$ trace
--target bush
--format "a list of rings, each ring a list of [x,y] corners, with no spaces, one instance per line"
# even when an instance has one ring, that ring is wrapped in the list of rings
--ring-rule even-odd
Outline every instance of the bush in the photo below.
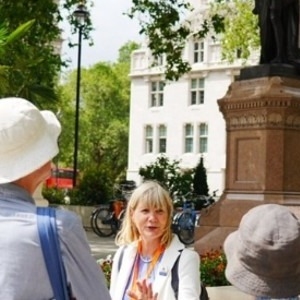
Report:
[[[201,255],[201,263],[200,267],[201,275],[201,281],[207,286],[223,286],[230,285],[225,276],[225,272],[226,264],[227,262],[226,257],[222,249],[220,247],[220,250],[212,250],[208,252],[203,255]]]
[[[207,180],[206,168],[204,167],[204,163],[202,155],[199,162],[197,165],[194,170],[193,185],[193,192],[197,195],[201,195],[208,196],[209,194],[209,189],[208,185]]]
[[[103,271],[106,282],[108,289],[110,286],[111,273],[112,265],[112,257],[113,256],[109,255],[104,259],[101,259],[97,260],[98,265],[99,265],[102,270]]]
[[[163,154],[157,157],[156,161],[146,166],[139,169],[139,175],[142,177],[143,181],[150,180],[155,180],[164,185],[168,190],[172,198],[175,199],[175,198],[179,199],[191,191],[192,185],[193,180],[192,169],[185,169],[185,170],[180,167],[180,160],[171,160]]]
[[[225,286],[230,285],[225,276],[226,258],[224,253],[222,249],[218,250],[212,250],[201,256],[200,270],[201,274],[201,280],[205,286]],[[102,259],[96,260],[102,270],[104,274],[108,288],[109,288],[110,284],[111,273],[112,263],[112,258],[110,254],[106,259]]]
[[[42,190],[42,194],[45,199],[49,201],[50,204],[65,204],[65,200],[64,199],[67,194],[65,190],[60,189],[56,188],[48,188],[44,187]]]
[[[71,204],[82,205],[91,205],[102,204],[108,202],[111,197],[112,193],[112,188],[113,184],[107,176],[102,170],[90,169],[84,173],[83,177],[80,181],[79,185],[74,190],[70,191]]]

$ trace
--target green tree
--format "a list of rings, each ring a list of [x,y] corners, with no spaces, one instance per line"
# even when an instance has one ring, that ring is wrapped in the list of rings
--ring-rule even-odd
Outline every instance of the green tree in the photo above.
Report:
[[[222,58],[232,63],[237,57],[237,51],[239,54],[238,56],[246,62],[252,51],[259,48],[260,44],[259,35],[259,29],[257,25],[257,17],[252,12],[254,0],[232,0],[229,2],[220,1],[211,6],[210,13],[212,15],[217,14],[222,15],[224,22],[224,30],[220,36],[222,51]]]
[[[193,185],[193,192],[197,195],[203,195],[208,196],[209,194],[209,189],[208,185],[207,180],[206,168],[204,167],[204,163],[202,155],[199,162],[197,165],[194,170]]]
[[[223,54],[224,58],[232,60],[237,50],[242,51],[242,57],[249,57],[249,50],[253,46],[257,46],[257,21],[256,17],[252,15],[253,0],[215,0],[210,3],[209,13],[203,18],[202,23],[197,29],[191,27],[191,23],[188,18],[193,9],[186,0],[132,0],[132,7],[128,15],[131,18],[138,18],[141,28],[140,32],[146,35],[149,41],[148,45],[154,57],[157,58],[163,54],[166,54],[166,68],[165,73],[166,79],[172,80],[176,80],[191,69],[190,64],[183,59],[182,54],[187,38],[193,35],[196,37],[203,38],[209,34],[213,37],[220,37],[225,48]],[[222,37],[222,33],[226,34]]]
[[[61,66],[65,64],[60,58],[60,54],[56,46],[61,40],[61,32],[58,25],[63,20],[63,9],[67,11],[67,15],[71,23],[75,23],[72,13],[78,0],[64,0],[59,7],[58,1],[48,0],[38,1],[30,0],[26,1],[26,5],[21,1],[6,1],[0,0],[0,18],[9,32],[13,30],[20,25],[26,23],[30,18],[35,20],[33,25],[23,37],[21,42],[15,43],[11,43],[6,47],[9,54],[0,56],[0,65],[8,66],[7,79],[7,88],[1,91],[1,96],[16,96],[23,97],[41,106],[53,107],[53,103],[49,105],[49,101],[57,100],[57,96],[55,92],[56,79]],[[90,20],[84,29],[84,36],[88,38],[88,33],[91,29]]]
[[[164,155],[160,155],[154,162],[146,166],[139,169],[139,174],[144,180],[155,180],[164,185],[169,191],[171,196],[177,200],[180,200],[179,203],[180,204],[183,196],[187,194],[191,191],[192,181],[192,170],[183,170],[180,166],[180,160],[175,160],[171,161],[169,158]]]
[[[35,20],[31,20],[21,25],[13,31],[14,32],[9,33],[7,28],[3,25],[1,26],[0,24],[0,56],[4,56],[9,54],[8,53],[7,47],[11,44],[18,41],[19,40],[26,34],[33,24]],[[0,65],[0,95],[5,94],[7,91],[9,87],[8,79],[8,75],[10,70],[10,67],[6,65]]]
[[[124,180],[126,176],[128,144],[130,89],[130,82],[128,76],[130,65],[130,52],[139,46],[132,42],[128,42],[119,51],[120,56],[117,63],[100,62],[88,68],[82,68],[79,130],[78,165],[80,171],[82,184],[79,184],[79,190],[99,189],[96,194],[103,194],[107,195],[107,191],[111,191],[113,183]],[[59,156],[59,162],[65,166],[69,166],[73,164],[74,123],[74,119],[76,76],[76,71],[71,71],[66,77],[63,84],[59,88],[60,98],[60,118],[63,126],[63,130],[60,140],[60,144],[61,152]],[[83,187],[94,180],[95,184],[91,187]],[[85,176],[89,176],[88,180]]]
[[[119,56],[117,62],[120,63],[124,63],[128,64],[130,61],[131,57],[131,53],[135,50],[139,48],[140,46],[139,44],[133,41],[128,41],[127,43],[122,46],[119,50]]]

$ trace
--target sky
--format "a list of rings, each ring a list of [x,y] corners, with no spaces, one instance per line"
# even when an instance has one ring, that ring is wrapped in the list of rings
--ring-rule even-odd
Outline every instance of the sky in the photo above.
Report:
[[[109,61],[113,62],[117,60],[118,56],[118,49],[130,40],[138,43],[142,42],[142,38],[138,33],[140,28],[137,20],[133,20],[121,13],[128,11],[127,10],[131,7],[132,1],[130,0],[94,0],[94,6],[90,12],[91,18],[95,29],[91,34],[95,45],[89,46],[87,41],[82,41],[81,60],[81,66],[88,67],[100,61]],[[78,42],[78,34],[71,35],[69,27],[67,24],[62,24],[62,29],[64,30],[63,37],[64,40],[62,48],[62,56],[65,60],[67,58],[72,60],[68,69],[76,69],[77,66],[78,47],[69,48],[67,39],[71,36],[72,42]]]

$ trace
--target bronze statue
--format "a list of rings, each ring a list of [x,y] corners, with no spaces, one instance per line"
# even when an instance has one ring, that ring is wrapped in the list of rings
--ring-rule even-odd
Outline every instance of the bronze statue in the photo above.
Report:
[[[260,29],[261,51],[260,64],[280,63],[291,64],[299,64],[299,47],[298,43],[299,33],[299,0],[255,0],[255,6],[253,10],[253,13],[258,15],[258,20]]]

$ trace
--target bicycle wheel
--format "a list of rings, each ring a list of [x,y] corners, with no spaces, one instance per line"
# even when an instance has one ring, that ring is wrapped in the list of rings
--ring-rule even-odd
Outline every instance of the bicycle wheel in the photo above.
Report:
[[[123,209],[120,213],[118,217],[118,230],[120,230],[123,220],[124,220],[125,214],[126,209]]]
[[[114,217],[113,213],[108,209],[110,208],[102,208],[98,210],[98,211],[95,215],[95,221],[94,219],[95,225],[95,227],[98,232],[99,235],[103,237],[108,237],[114,234],[115,232],[113,222],[114,224]]]
[[[183,212],[180,216],[178,220],[177,230],[177,234],[180,241],[186,245],[189,245],[193,243],[194,241],[194,228],[195,230],[194,222],[194,218],[192,213],[190,212]]]
[[[178,230],[178,221],[182,213],[183,212],[177,212],[173,215],[171,228],[173,232],[173,233],[177,234]]]
[[[90,219],[90,226],[95,234],[99,235],[100,236],[101,236],[99,232],[96,227],[96,216],[98,212],[98,210],[101,208],[97,207],[91,212]]]

